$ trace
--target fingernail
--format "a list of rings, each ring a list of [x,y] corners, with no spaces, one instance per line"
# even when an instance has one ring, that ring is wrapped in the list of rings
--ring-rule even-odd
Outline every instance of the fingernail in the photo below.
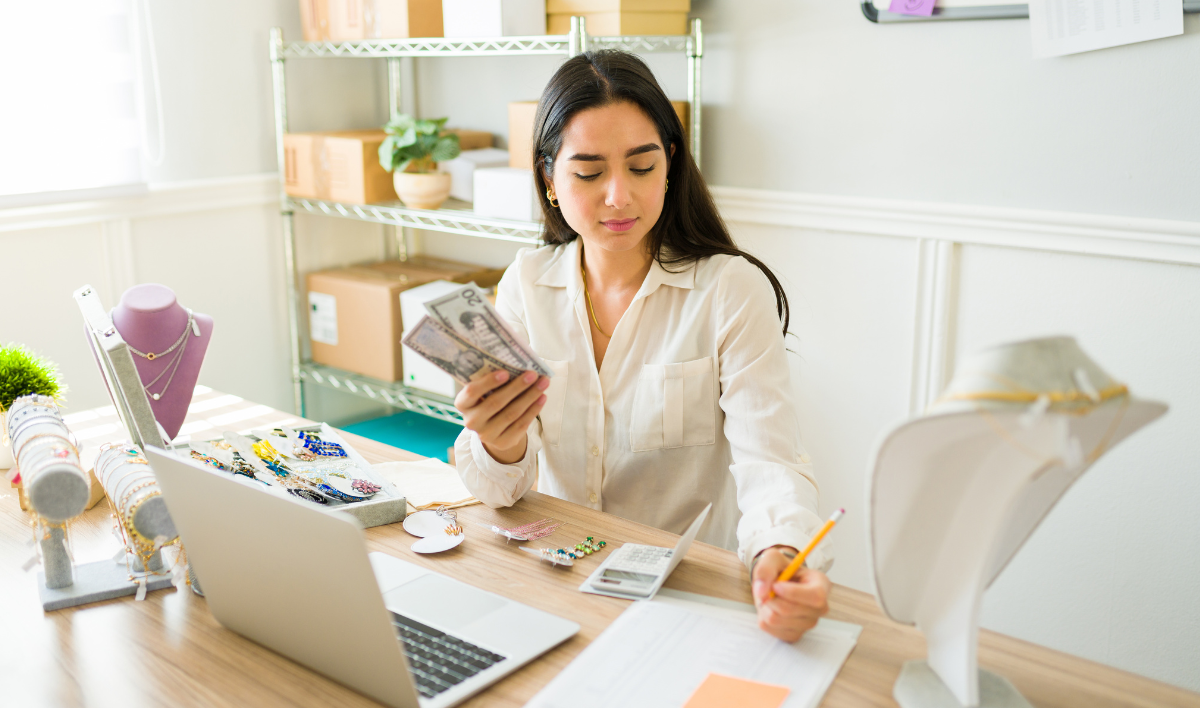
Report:
[[[536,403],[538,405],[544,404],[547,400],[547,396],[543,394],[543,395],[539,396],[539,397]]]
[[[504,371],[498,371],[495,375],[495,380],[499,382],[503,382],[508,379],[508,373]]]
[[[523,379],[525,383],[532,383],[536,380],[537,374],[531,371],[530,371],[523,374]]]
[[[544,377],[538,381],[537,386],[539,390],[546,390],[550,384],[550,380]]]

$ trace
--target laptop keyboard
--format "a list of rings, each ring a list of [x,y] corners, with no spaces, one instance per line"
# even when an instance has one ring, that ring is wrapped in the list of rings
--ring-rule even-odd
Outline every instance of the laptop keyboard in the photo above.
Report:
[[[507,658],[396,613],[392,613],[393,622],[407,658],[418,692],[427,699],[441,693]]]

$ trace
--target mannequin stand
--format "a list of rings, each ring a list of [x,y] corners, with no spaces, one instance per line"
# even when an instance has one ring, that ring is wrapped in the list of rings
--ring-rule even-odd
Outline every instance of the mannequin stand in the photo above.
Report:
[[[963,706],[930,667],[926,660],[906,662],[894,685],[893,696],[902,708],[976,708]],[[980,701],[977,708],[1034,708],[1007,679],[991,672],[979,669],[979,689]]]

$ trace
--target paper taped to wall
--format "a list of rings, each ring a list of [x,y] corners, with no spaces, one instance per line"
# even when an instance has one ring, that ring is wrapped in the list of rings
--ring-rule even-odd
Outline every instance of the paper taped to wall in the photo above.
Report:
[[[1029,11],[1034,57],[1060,56],[1183,34],[1183,13],[1182,0],[1029,0]]]

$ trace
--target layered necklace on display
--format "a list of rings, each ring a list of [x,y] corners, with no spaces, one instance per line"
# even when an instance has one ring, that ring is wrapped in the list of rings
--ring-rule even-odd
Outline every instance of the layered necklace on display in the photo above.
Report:
[[[134,354],[149,361],[154,361],[174,353],[173,357],[153,380],[143,384],[143,388],[148,396],[157,402],[166,393],[183,358],[189,340],[188,335],[189,331],[196,337],[200,337],[200,332],[191,309],[187,309],[188,320],[184,330],[177,340],[167,349],[159,353],[151,352],[147,353],[140,351],[126,341],[128,349]],[[150,390],[162,379],[165,374],[167,379],[161,390],[155,393]]]

